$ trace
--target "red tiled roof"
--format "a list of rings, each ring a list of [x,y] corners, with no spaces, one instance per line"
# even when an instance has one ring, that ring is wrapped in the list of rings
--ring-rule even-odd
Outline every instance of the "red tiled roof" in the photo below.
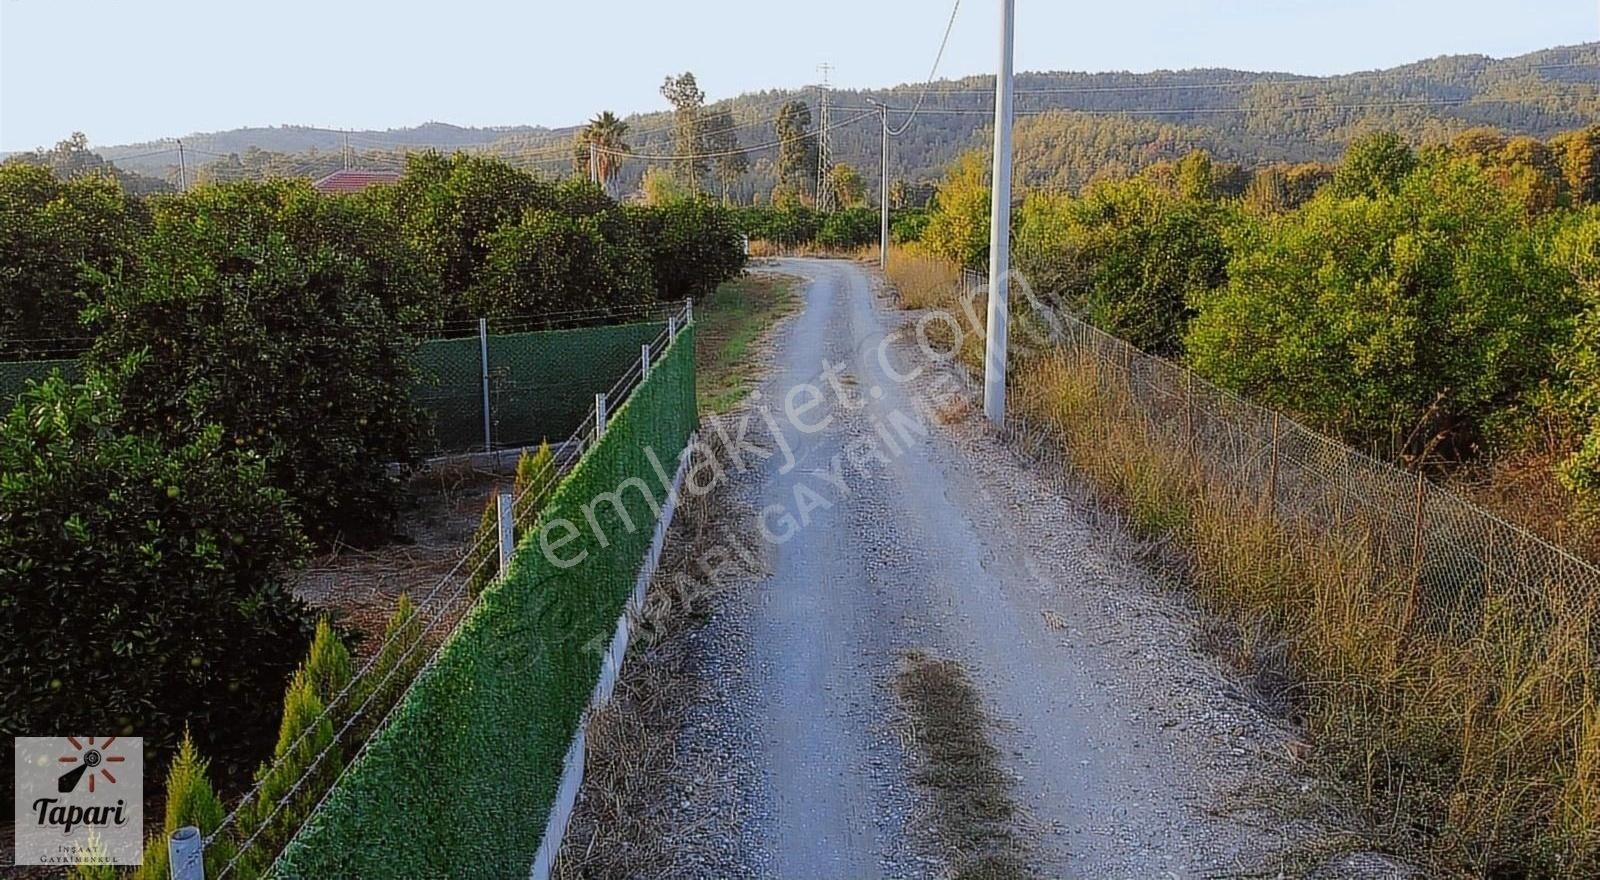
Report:
[[[318,180],[313,184],[316,189],[324,193],[351,193],[360,191],[372,185],[391,184],[400,179],[400,173],[391,171],[363,170],[348,169],[336,171]]]

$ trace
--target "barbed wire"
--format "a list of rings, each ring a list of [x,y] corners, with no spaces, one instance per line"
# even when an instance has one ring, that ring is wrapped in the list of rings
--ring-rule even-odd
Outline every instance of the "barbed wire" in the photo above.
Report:
[[[390,664],[376,684],[371,681],[374,667],[410,628],[398,626],[314,719],[259,773],[257,780],[203,842],[209,848],[241,820],[242,814],[256,802],[264,785],[287,761],[297,757],[295,751],[348,699],[358,685],[372,687],[365,700],[344,720],[327,745],[323,747],[243,842],[219,873],[217,880],[226,879],[286,806],[298,794],[326,758],[365,715],[374,700],[384,693],[390,680],[399,673],[471,585],[471,573],[464,570],[488,544],[499,541],[499,531],[478,536],[447,574],[438,579],[423,599],[417,602],[414,620],[429,618],[415,630],[416,636]],[[585,449],[600,439],[594,405],[562,445],[563,456],[552,456],[513,499],[512,509],[519,507],[533,490],[557,474],[560,468],[580,457]],[[362,754],[450,641],[446,633],[355,755]],[[672,340],[664,330],[652,345],[652,352],[663,351]],[[320,807],[353,763],[348,762],[318,802]],[[459,627],[480,597],[479,593],[452,626],[452,632]],[[636,373],[642,375],[642,360],[636,358],[623,378]],[[438,597],[446,585],[459,577],[460,583],[442,600]],[[621,388],[630,395],[635,386],[618,383],[613,390]],[[686,307],[678,313],[686,316],[679,332],[689,325]]]

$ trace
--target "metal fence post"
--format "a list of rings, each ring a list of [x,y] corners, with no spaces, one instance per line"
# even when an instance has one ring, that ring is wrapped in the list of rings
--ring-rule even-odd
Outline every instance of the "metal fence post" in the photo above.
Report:
[[[641,364],[642,378],[647,378],[651,371],[651,350],[649,342],[641,345]]]
[[[487,318],[479,318],[480,355],[481,367],[484,444],[485,452],[493,452],[492,438],[489,355],[487,325]]]
[[[184,826],[175,830],[167,841],[170,880],[204,880],[204,841],[198,828],[194,826]]]
[[[509,567],[515,548],[513,502],[513,496],[509,493],[500,493],[498,497],[499,557],[499,572],[503,576]]]
[[[605,431],[608,419],[607,406],[607,394],[603,392],[596,394],[595,408],[596,414],[596,421],[595,425],[597,438]]]

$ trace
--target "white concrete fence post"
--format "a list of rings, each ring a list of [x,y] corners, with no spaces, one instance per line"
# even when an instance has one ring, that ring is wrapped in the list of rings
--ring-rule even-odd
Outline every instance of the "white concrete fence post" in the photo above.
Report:
[[[515,550],[515,532],[513,495],[509,493],[500,493],[498,498],[499,558],[499,573],[503,576],[508,569]]]
[[[172,833],[168,841],[169,876],[170,880],[204,880],[204,841],[198,828],[194,826],[185,826],[177,829]]]
[[[604,433],[608,421],[607,402],[607,394],[603,392],[596,394],[595,410],[596,414],[596,421],[595,425],[597,438]]]
[[[482,388],[483,426],[484,447],[485,452],[493,452],[491,418],[489,351],[488,345],[487,320],[480,317],[479,324],[481,374]]]
[[[651,350],[649,342],[641,345],[641,364],[642,378],[648,378],[651,370]]]
[[[685,313],[685,324],[688,325],[693,323],[693,302],[692,298],[686,298],[684,311]]]

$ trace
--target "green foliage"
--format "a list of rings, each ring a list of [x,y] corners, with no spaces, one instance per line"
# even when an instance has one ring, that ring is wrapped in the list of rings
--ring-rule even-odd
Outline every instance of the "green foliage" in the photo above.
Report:
[[[307,658],[302,668],[320,700],[326,705],[331,705],[333,700],[349,685],[353,674],[353,663],[348,650],[325,616],[318,621]],[[347,714],[352,706],[341,705],[341,714]]]
[[[201,756],[191,737],[186,733],[181,743],[176,757],[169,768],[165,786],[165,814],[160,833],[151,837],[145,844],[143,864],[132,874],[136,880],[168,880],[170,867],[168,859],[167,841],[175,830],[188,826],[197,827],[202,835],[211,835],[221,824],[225,815],[223,805],[208,779],[209,762]],[[204,864],[206,876],[216,876],[233,857],[236,850],[226,837],[220,837],[205,849]]]
[[[516,505],[514,515],[518,537],[536,525],[539,514],[544,509],[559,477],[553,451],[548,442],[542,442],[535,452],[531,453],[525,451],[519,459],[516,469],[513,491]]]
[[[399,482],[387,465],[414,460],[420,436],[420,415],[410,398],[412,342],[402,328],[401,305],[416,290],[404,257],[390,254],[395,232],[348,201],[325,198],[303,183],[277,182],[205,186],[157,204],[153,231],[140,246],[137,270],[109,279],[104,304],[93,313],[106,325],[89,360],[105,368],[138,354],[122,378],[123,419],[133,429],[181,439],[212,423],[221,426],[228,440],[263,457],[273,484],[287,492],[308,532],[323,541],[343,533],[360,536],[386,527],[398,504]]]
[[[0,425],[0,631],[0,665],[7,670],[0,720],[5,730],[94,729],[141,735],[158,752],[174,748],[188,724],[208,752],[234,767],[263,753],[274,714],[258,695],[280,689],[311,633],[310,615],[284,586],[285,573],[307,549],[281,491],[271,487],[262,461],[225,443],[221,431],[211,426],[171,444],[122,432],[113,390],[107,378],[93,373],[81,387],[53,378],[25,392]]]
[[[1539,253],[1536,234],[1524,223],[1522,209],[1470,163],[1437,156],[1396,182],[1392,194],[1343,198],[1328,190],[1296,213],[1240,229],[1233,241],[1226,286],[1200,299],[1186,342],[1193,367],[1210,379],[1266,403],[1300,413],[1326,429],[1390,453],[1421,453],[1471,440],[1492,412],[1510,405],[1550,372],[1549,341],[1558,338],[1568,308],[1560,280]],[[1390,186],[1372,183],[1364,191]],[[1362,174],[1370,182],[1384,176]]]
[[[857,170],[847,163],[840,162],[834,164],[827,172],[826,180],[828,188],[834,199],[834,204],[840,207],[849,208],[865,204],[866,200],[866,184]]]
[[[317,694],[315,685],[302,668],[295,673],[284,696],[282,717],[272,761],[262,764],[256,775],[259,788],[254,799],[242,813],[239,822],[239,834],[245,838],[260,832],[250,851],[251,861],[256,868],[271,863],[272,856],[294,835],[338,776],[343,766],[342,751],[332,721],[324,714],[325,706]]]
[[[936,204],[921,239],[923,246],[933,254],[968,268],[981,268],[987,264],[989,246],[991,202],[988,160],[982,151],[972,150],[963,154],[951,165],[937,191]]]
[[[1255,169],[1243,197],[1244,205],[1255,214],[1276,214],[1298,208],[1311,199],[1332,177],[1332,168],[1316,163],[1294,165],[1278,163]]]
[[[640,245],[623,212],[613,204],[605,213],[585,215],[558,209],[529,209],[518,222],[502,226],[485,237],[488,248],[478,282],[468,297],[468,306],[480,316],[508,316],[625,305],[649,299],[652,293],[651,267],[646,249]]]
[[[739,275],[746,261],[740,232],[730,209],[701,199],[695,199],[662,206],[635,206],[628,209],[648,251],[658,300],[677,301],[710,293],[721,283]]]
[[[686,201],[692,198],[690,191],[671,172],[661,168],[653,167],[647,170],[641,182],[641,192],[645,204],[652,207],[662,207]]]
[[[467,593],[476,598],[499,574],[499,531],[498,500],[499,488],[487,498],[477,529],[474,533],[463,570],[467,573],[468,582]]]
[[[31,152],[15,153],[5,158],[4,165],[28,165],[46,169],[61,181],[72,181],[90,176],[115,181],[124,192],[137,195],[174,192],[177,188],[167,181],[130,171],[108,161],[100,154],[89,149],[87,136],[81,132],[74,133],[48,150],[40,148]]]
[[[44,167],[10,161],[0,164],[0,353],[3,361],[74,355],[77,343],[57,340],[61,337],[89,337],[89,329],[79,322],[79,313],[99,297],[89,274],[112,271],[129,260],[145,219],[142,205],[126,197],[114,178],[100,175],[79,176],[63,182]]]
[[[67,880],[117,880],[117,869],[113,865],[106,863],[99,864],[73,864],[68,867],[66,873]],[[97,846],[90,849],[90,853],[97,853],[104,858],[104,846]],[[156,875],[145,875],[142,866],[136,875],[140,877]],[[154,845],[154,841],[146,843],[146,852],[149,853],[149,847]],[[152,857],[146,855],[147,860]]]
[[[1189,302],[1225,281],[1228,256],[1223,234],[1229,225],[1238,221],[1237,212],[1210,199],[1210,185],[1190,187],[1196,195],[1176,195],[1144,179],[1092,185],[1081,197],[1039,193],[1028,196],[1018,214],[1015,229],[1017,265],[1035,288],[1057,296],[1093,323],[1143,349],[1170,356],[1181,352],[1183,334],[1192,312]],[[1190,173],[1210,181],[1206,168],[1191,168]]]
[[[463,299],[478,285],[478,276],[488,256],[490,235],[503,226],[519,222],[529,208],[554,207],[556,187],[495,159],[461,153],[444,156],[431,152],[407,156],[405,175],[378,198],[390,204],[404,237],[449,300],[440,319],[476,318]]]
[[[380,650],[368,669],[356,682],[349,705],[355,709],[366,707],[355,729],[356,739],[364,740],[374,732],[380,722],[414,678],[427,658],[425,648],[422,644],[423,624],[415,605],[407,594],[402,594],[397,600],[395,609],[386,623]]]
[[[574,172],[579,176],[587,178],[591,154],[590,145],[595,147],[593,156],[600,179],[608,184],[616,178],[619,172],[624,154],[633,152],[625,140],[629,126],[610,111],[605,111],[592,118],[574,137]]]
[[[1560,350],[1561,393],[1559,403],[1569,420],[1578,427],[1578,447],[1560,467],[1558,475],[1564,486],[1573,493],[1583,513],[1591,517],[1600,515],[1600,207],[1591,207],[1564,221],[1552,236],[1551,260],[1573,280],[1577,313],[1570,343]]]
[[[812,116],[808,106],[802,101],[794,100],[785,103],[777,112],[774,123],[774,134],[779,143],[776,167],[776,184],[787,186],[795,193],[803,196],[814,183],[813,176],[818,165],[818,144],[816,134],[811,130]],[[779,202],[775,194],[774,203]]]
[[[705,95],[692,72],[685,72],[676,76],[666,76],[659,92],[673,107],[673,151],[680,158],[674,161],[674,173],[691,195],[699,194],[702,181],[709,169],[709,160],[701,156],[704,152],[705,121],[702,117]]]
[[[643,492],[621,484],[635,477],[659,500],[666,494],[645,450],[671,468],[695,424],[694,332],[681,335],[645,381],[614,414],[606,432],[563,479],[548,503],[547,522],[570,520],[579,535],[547,556],[536,537],[523,542],[507,578],[487,590],[417,683],[389,725],[374,738],[310,824],[286,849],[280,869],[284,876],[428,877],[461,875],[510,876],[527,872],[554,798],[565,755],[600,673],[600,663],[649,546],[655,518]],[[585,508],[593,510],[607,540],[603,545],[587,524]],[[620,488],[621,508],[595,499]],[[554,560],[580,560],[567,568]]]
[[[895,243],[904,244],[921,241],[931,218],[929,210],[918,208],[909,208],[891,213],[891,240]]]
[[[736,212],[738,227],[753,240],[771,242],[787,248],[811,243],[816,240],[824,221],[824,215],[813,208],[802,204],[792,202],[781,205],[744,207]]]
[[[1395,194],[1404,180],[1416,166],[1416,157],[1409,144],[1394,131],[1376,131],[1351,142],[1332,180],[1334,194],[1342,198],[1377,197]]]
[[[863,206],[857,206],[836,211],[827,215],[817,235],[817,243],[826,248],[848,250],[879,242],[881,216],[879,210]]]

